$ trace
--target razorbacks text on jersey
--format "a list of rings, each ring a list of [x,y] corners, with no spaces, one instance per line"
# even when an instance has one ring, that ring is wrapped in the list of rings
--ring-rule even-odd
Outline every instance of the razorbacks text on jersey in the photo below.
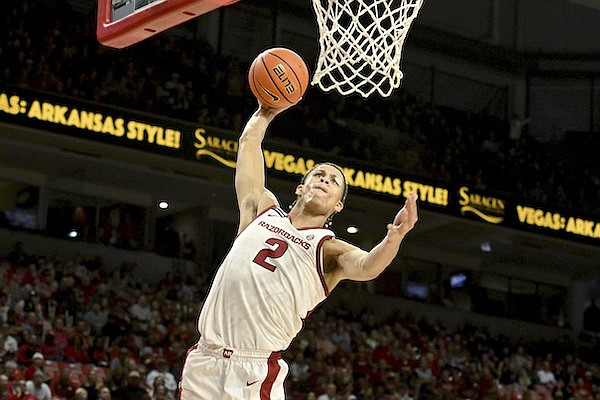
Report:
[[[262,212],[236,237],[228,254],[217,271],[199,317],[198,326],[202,338],[207,344],[242,349],[258,349],[266,351],[278,351],[286,349],[301,329],[303,322],[313,309],[330,294],[323,277],[323,265],[322,245],[325,240],[335,237],[331,230],[320,227],[296,229],[288,216],[280,207],[273,206]]]

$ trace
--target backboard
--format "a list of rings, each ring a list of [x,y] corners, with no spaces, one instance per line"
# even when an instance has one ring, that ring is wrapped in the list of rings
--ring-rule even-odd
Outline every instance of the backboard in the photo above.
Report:
[[[106,46],[116,48],[124,48],[148,38],[169,28],[223,6],[235,3],[240,0],[98,0],[98,8],[96,34],[100,43]]]

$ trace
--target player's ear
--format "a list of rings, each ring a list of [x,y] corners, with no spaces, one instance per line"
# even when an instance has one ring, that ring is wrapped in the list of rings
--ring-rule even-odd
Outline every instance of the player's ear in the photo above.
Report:
[[[297,196],[302,194],[302,189],[303,191],[304,186],[303,184],[299,184],[298,186],[297,184],[295,191],[295,195],[297,195]]]
[[[335,208],[334,208],[336,213],[340,213],[343,209],[344,207],[344,203],[342,201],[338,201],[335,206]]]

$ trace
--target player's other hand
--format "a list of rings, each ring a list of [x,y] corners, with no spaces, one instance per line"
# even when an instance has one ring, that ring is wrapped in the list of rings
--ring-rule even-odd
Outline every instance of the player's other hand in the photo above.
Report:
[[[414,228],[418,220],[417,194],[413,193],[410,193],[406,200],[405,204],[401,210],[396,214],[393,223],[387,224],[388,234],[404,236],[411,230]]]

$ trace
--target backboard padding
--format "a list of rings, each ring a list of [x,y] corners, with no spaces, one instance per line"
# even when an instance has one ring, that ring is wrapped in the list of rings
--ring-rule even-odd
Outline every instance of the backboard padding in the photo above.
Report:
[[[96,35],[100,43],[106,46],[116,48],[124,48],[148,38],[169,28],[211,11],[223,6],[235,3],[240,0],[162,0],[156,1],[136,10],[132,8],[127,15],[113,21],[112,0],[98,0],[98,7]]]

